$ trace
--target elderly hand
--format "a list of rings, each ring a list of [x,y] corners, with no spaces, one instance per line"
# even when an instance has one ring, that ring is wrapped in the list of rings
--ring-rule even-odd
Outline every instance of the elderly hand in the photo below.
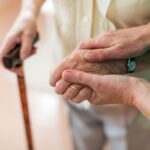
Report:
[[[33,40],[37,32],[36,24],[36,20],[33,14],[29,12],[22,12],[17,18],[13,26],[8,33],[8,34],[5,39],[2,46],[1,45],[0,52],[1,52],[0,56],[0,60],[13,48],[14,48],[16,44],[20,44],[21,42],[21,51],[20,55],[21,59],[24,59],[28,57],[34,53],[35,53],[35,48],[32,48],[32,46]],[[14,68],[11,70],[19,74],[20,73],[22,73],[18,70],[20,69]]]
[[[70,99],[74,102],[79,103],[77,102],[81,102],[82,99],[87,99],[91,96],[92,92],[91,88],[85,87],[81,84],[72,84],[69,82],[64,81],[62,78],[62,74],[64,70],[69,69],[73,69],[80,70],[86,72],[90,72],[90,73],[103,75],[106,74],[125,74],[126,72],[126,60],[121,60],[104,62],[100,63],[91,63],[84,60],[84,56],[86,52],[86,50],[82,50],[78,51],[74,51],[68,56],[58,65],[54,71],[51,76],[50,83],[53,86],[55,86],[55,91],[59,94],[63,95],[63,98],[66,99]]]
[[[150,31],[150,24],[147,25],[146,25],[130,28],[117,30],[112,32],[106,32],[101,34],[97,37],[96,38],[85,41],[78,45],[76,49],[93,49],[91,52],[91,50],[85,55],[85,59],[91,62],[104,61],[109,60],[120,59],[129,58],[133,57],[140,56],[146,52],[150,49],[150,37],[149,39]]]
[[[68,70],[64,71],[62,76],[64,80],[72,83],[73,84],[82,84],[85,86],[87,86],[93,90],[92,96],[88,99],[91,103],[95,105],[112,104],[116,104],[120,103],[132,105],[138,108],[144,115],[150,119],[150,84],[146,81],[142,79],[127,76],[119,75],[96,75],[75,70]],[[84,100],[83,98],[82,101]]]

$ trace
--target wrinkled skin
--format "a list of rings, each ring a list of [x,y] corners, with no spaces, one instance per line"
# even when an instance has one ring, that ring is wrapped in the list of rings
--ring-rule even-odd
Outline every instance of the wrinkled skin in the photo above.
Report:
[[[90,97],[91,97],[93,90],[88,87],[86,87],[81,84],[71,84],[70,82],[66,82],[66,81],[62,79],[62,74],[64,70],[69,69],[74,69],[86,72],[89,72],[93,74],[103,75],[106,74],[125,74],[126,72],[126,60],[122,60],[110,61],[98,63],[92,63],[88,62],[84,59],[85,53],[86,55],[87,50],[80,50],[78,51],[73,51],[70,55],[63,59],[61,63],[59,64],[53,72],[51,76],[50,83],[53,86],[55,86],[55,90],[58,94],[62,95],[65,100],[70,99],[74,102],[78,103],[82,101],[83,99],[87,99]],[[76,88],[72,88],[73,85]]]

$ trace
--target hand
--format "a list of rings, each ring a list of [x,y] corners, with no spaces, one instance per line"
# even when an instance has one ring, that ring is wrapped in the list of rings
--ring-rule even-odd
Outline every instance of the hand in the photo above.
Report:
[[[106,32],[101,34],[97,37],[96,38],[85,41],[78,45],[76,49],[92,49],[92,52],[91,50],[85,55],[85,59],[92,62],[102,61],[118,59],[122,59],[140,56],[145,53],[150,49],[150,42],[148,34],[149,34],[150,29],[150,25],[145,25],[137,27],[136,27],[118,30],[111,32]]]
[[[100,63],[91,63],[84,60],[84,56],[86,52],[86,50],[82,50],[78,51],[74,51],[68,56],[58,65],[54,71],[51,76],[50,83],[53,86],[55,86],[55,89],[56,93],[63,95],[63,98],[67,100],[67,99],[71,99],[74,102],[79,103],[81,99],[87,99],[90,95],[91,97],[92,91],[88,87],[84,87],[83,85],[72,84],[69,82],[64,81],[62,78],[62,74],[64,70],[69,69],[73,69],[80,70],[85,72],[89,72],[94,74],[98,74],[102,75],[107,74],[125,74],[126,72],[126,60],[121,60],[104,62]]]
[[[87,99],[91,102],[91,104],[97,105],[112,104],[116,104],[120,103],[132,105],[138,108],[144,115],[150,119],[150,99],[149,101],[150,93],[150,84],[146,81],[142,79],[127,76],[119,75],[96,75],[79,71],[75,70],[68,70],[64,71],[62,76],[64,80],[72,83],[73,84],[82,84],[85,86],[87,86],[93,90],[93,92],[92,96]],[[83,99],[82,98],[81,102],[85,100]]]
[[[33,40],[37,32],[36,23],[35,17],[30,13],[26,12],[20,14],[16,20],[13,26],[8,33],[8,34],[5,39],[2,46],[0,52],[1,50],[0,59],[2,59],[16,44],[20,44],[21,42],[21,47],[20,58],[23,60],[28,57],[34,53],[35,53],[35,48],[32,48],[32,46]],[[12,70],[18,73],[19,73],[19,70],[15,68],[12,69]]]

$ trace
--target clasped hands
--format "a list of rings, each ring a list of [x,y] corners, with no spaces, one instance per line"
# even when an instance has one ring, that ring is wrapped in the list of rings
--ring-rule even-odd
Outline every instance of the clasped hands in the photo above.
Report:
[[[61,63],[57,66],[51,75],[50,82],[51,86],[55,87],[55,91],[60,95],[66,100],[70,100],[76,103],[80,103],[85,100],[87,100],[92,104],[96,105],[113,104],[128,104],[134,106],[140,110],[145,115],[150,118],[149,96],[150,90],[150,84],[146,81],[142,79],[128,76],[129,75],[125,75],[127,71],[127,58],[138,56],[140,56],[147,51],[148,42],[145,38],[145,26],[141,27],[138,27],[127,29],[118,30],[114,32],[109,32],[102,34],[96,38],[85,41],[78,45],[74,51],[70,55],[63,59]],[[139,31],[143,30],[142,35]]]
[[[86,61],[86,56],[89,51],[94,50],[92,49],[78,49],[80,48],[78,47],[82,45],[81,43],[72,53],[61,61],[61,62],[55,69],[51,75],[50,84],[55,87],[55,90],[57,94],[62,95],[62,97],[66,100],[71,100],[76,103],[79,103],[85,100],[87,100],[92,104],[96,105],[107,104],[122,103],[122,98],[119,97],[123,96],[119,94],[118,90],[120,90],[121,79],[118,79],[118,77],[115,81],[111,75],[114,74],[125,74],[126,72],[126,65],[127,61],[125,60],[118,60],[99,62],[91,62],[87,60]],[[89,80],[87,77],[85,81],[84,80],[83,75],[89,75]],[[113,84],[115,84],[117,89],[116,88],[117,95],[114,91]],[[112,77],[112,81],[110,84],[109,80],[111,80]],[[109,75],[110,76],[105,76],[105,75]],[[107,94],[110,93],[111,91],[111,94]]]

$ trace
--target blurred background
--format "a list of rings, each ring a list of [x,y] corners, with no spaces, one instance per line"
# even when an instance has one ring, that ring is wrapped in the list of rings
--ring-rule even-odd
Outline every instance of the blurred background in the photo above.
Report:
[[[36,150],[71,150],[71,140],[70,136],[66,111],[65,111],[63,102],[54,94],[50,88],[49,83],[49,76],[51,68],[54,64],[58,61],[55,56],[57,53],[51,45],[51,42],[54,42],[54,35],[51,40],[49,36],[53,34],[52,23],[50,27],[50,12],[54,11],[50,2],[46,6],[46,8],[44,4],[41,15],[39,19],[39,28],[41,39],[38,45],[38,54],[25,62],[25,72],[27,85],[28,99],[31,119],[33,135],[34,143]],[[26,150],[27,148],[25,133],[24,128],[23,119],[20,101],[17,84],[16,75],[8,71],[0,64],[0,150]],[[1,17],[0,26],[0,44],[1,44],[6,34],[13,23],[19,11],[20,5],[21,0],[0,0],[0,19]]]

